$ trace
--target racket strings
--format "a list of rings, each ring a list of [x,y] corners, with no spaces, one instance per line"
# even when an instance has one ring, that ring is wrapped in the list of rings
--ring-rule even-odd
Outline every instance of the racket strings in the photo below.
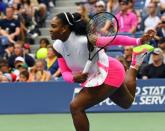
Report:
[[[104,17],[103,19],[101,18],[96,19],[92,21],[91,22],[88,26],[88,32],[89,36],[92,34],[98,36],[111,36],[115,35],[116,32],[114,26],[115,28],[114,24],[111,19],[108,19]],[[110,22],[111,23],[111,27],[105,32],[102,31],[102,30],[105,26],[106,22]]]
[[[118,22],[115,16],[110,13],[104,12],[97,14],[93,16],[93,17],[89,22],[87,26],[87,34],[89,35],[87,35],[89,43],[92,43],[97,41],[95,40],[99,37],[112,37],[111,41],[110,41],[106,44],[105,45],[105,46],[96,51],[96,52],[91,58],[91,52],[93,51],[89,50],[89,59],[92,60],[100,50],[104,49],[105,47],[115,39],[118,32]],[[105,31],[104,28],[105,27],[107,26],[107,25],[108,24],[108,29],[107,27]]]

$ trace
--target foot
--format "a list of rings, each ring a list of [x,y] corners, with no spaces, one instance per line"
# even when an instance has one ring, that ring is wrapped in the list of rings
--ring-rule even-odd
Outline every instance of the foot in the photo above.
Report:
[[[136,70],[136,67],[141,65],[146,55],[150,52],[154,50],[154,47],[150,45],[146,44],[140,46],[138,46],[134,48],[133,49],[133,53],[131,67],[134,67]]]

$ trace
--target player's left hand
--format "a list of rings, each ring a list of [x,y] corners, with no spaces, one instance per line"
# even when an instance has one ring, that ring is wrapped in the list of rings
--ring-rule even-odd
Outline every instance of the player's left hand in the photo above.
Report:
[[[88,77],[88,73],[80,73],[82,72],[75,74],[74,77],[74,82],[78,83],[82,83],[86,81]]]

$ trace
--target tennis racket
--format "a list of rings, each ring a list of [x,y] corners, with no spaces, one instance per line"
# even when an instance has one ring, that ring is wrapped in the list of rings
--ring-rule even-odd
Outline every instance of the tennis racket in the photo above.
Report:
[[[118,21],[116,17],[112,14],[108,12],[102,12],[94,15],[90,20],[87,25],[87,37],[89,44],[94,43],[95,43],[97,38],[102,37],[111,37],[111,40],[106,43],[105,46],[104,46],[99,49],[92,55],[91,54],[93,50],[92,48],[89,48],[89,57],[87,62],[83,71],[83,73],[87,73],[89,70],[92,63],[93,58],[97,55],[99,51],[103,49],[111,43],[116,37],[118,33],[119,27]]]

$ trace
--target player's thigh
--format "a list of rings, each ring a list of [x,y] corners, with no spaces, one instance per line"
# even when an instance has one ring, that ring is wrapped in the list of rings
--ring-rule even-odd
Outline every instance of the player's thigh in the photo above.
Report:
[[[125,84],[124,84],[119,88],[118,89],[114,94],[113,94],[109,97],[114,103],[121,107],[125,108],[129,108],[131,105],[134,99],[133,97],[130,93]]]
[[[74,106],[80,109],[86,109],[95,105],[96,104],[97,104],[105,99],[114,93],[117,89],[117,88],[112,87],[108,85],[102,84],[104,85],[99,86],[99,87],[83,88],[76,97],[72,100],[71,105],[72,106]]]

